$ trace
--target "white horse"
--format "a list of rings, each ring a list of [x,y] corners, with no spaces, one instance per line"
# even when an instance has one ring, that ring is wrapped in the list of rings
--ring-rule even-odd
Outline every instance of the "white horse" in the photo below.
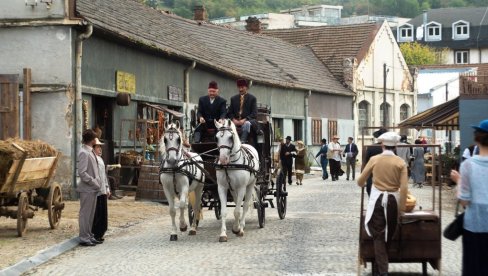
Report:
[[[254,189],[256,182],[256,173],[259,169],[259,159],[258,154],[255,148],[246,144],[241,144],[235,125],[228,119],[221,123],[214,121],[217,129],[216,137],[219,154],[218,165],[216,171],[218,190],[221,206],[222,224],[219,242],[227,242],[226,225],[227,191],[230,190],[232,196],[236,206],[234,212],[235,220],[231,231],[238,236],[242,237],[244,235],[245,217],[252,199]],[[235,165],[242,165],[237,169]]]
[[[204,173],[192,162],[197,162],[202,161],[201,157],[194,153],[182,151],[182,135],[179,129],[179,122],[169,124],[165,123],[165,135],[161,137],[159,149],[162,157],[160,172],[160,180],[163,186],[164,192],[168,201],[169,205],[172,222],[172,230],[170,240],[177,241],[177,229],[175,221],[176,210],[175,199],[179,196],[180,222],[179,227],[182,232],[187,231],[187,224],[185,218],[185,210],[188,204],[187,201],[189,192],[194,191],[196,198],[196,202],[193,208],[195,215],[188,235],[195,235],[197,230],[198,218],[200,217],[201,205],[201,198],[204,184]]]

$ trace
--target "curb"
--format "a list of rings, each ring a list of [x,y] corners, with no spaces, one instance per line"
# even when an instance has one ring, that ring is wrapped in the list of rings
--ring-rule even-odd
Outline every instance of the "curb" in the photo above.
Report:
[[[23,260],[15,264],[0,271],[0,275],[10,276],[19,275],[39,265],[44,263],[53,258],[61,254],[78,246],[79,242],[78,237],[75,237],[50,247],[44,250],[39,251],[36,255]]]

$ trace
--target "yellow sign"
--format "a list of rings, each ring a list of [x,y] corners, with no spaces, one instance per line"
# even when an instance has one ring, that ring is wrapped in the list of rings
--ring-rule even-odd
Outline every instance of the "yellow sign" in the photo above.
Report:
[[[134,93],[135,95],[136,89],[136,79],[134,74],[131,74],[126,72],[120,71],[116,71],[116,91],[119,92]]]

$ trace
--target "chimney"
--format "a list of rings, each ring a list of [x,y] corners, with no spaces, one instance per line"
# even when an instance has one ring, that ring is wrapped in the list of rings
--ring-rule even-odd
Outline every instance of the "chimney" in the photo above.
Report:
[[[250,32],[256,33],[260,33],[261,31],[261,23],[257,17],[248,17],[246,20],[246,30]]]
[[[197,21],[205,21],[207,20],[207,16],[205,7],[202,5],[195,5],[194,8],[194,20]]]

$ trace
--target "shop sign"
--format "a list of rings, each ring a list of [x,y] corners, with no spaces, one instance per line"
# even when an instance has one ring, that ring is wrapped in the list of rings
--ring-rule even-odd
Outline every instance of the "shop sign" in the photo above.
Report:
[[[118,92],[133,93],[135,94],[136,90],[136,79],[134,74],[129,73],[121,71],[116,71],[116,91]]]
[[[168,98],[169,100],[178,101],[182,101],[182,90],[179,88],[175,86],[169,85],[168,88]]]

